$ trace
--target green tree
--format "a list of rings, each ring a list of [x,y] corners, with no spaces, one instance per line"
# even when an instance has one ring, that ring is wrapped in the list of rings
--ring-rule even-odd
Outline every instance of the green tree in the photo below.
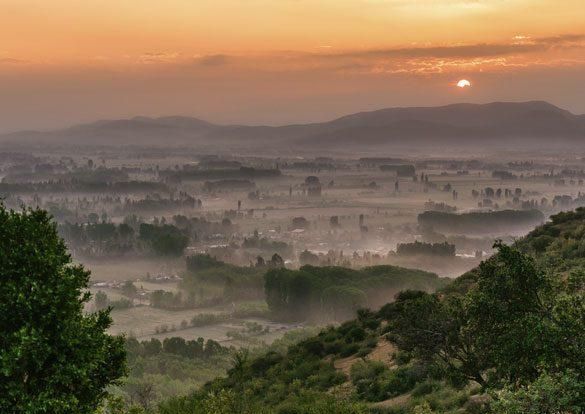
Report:
[[[392,332],[391,339],[397,343],[401,349],[412,352],[423,360],[435,362],[439,366],[445,369],[447,373],[453,380],[462,381],[473,380],[482,385],[486,384],[483,372],[487,365],[482,353],[476,352],[474,335],[467,327],[467,320],[463,301],[458,297],[452,297],[442,300],[437,296],[418,291],[404,291],[397,295],[396,301],[383,307],[379,313],[388,321]]]
[[[189,238],[183,231],[172,225],[163,225],[159,226],[142,223],[139,228],[139,232],[140,238],[148,243],[156,254],[163,256],[180,256],[189,243]]]
[[[124,338],[111,336],[105,333],[111,322],[108,309],[91,314],[84,314],[84,306],[92,297],[88,291],[89,272],[79,265],[73,265],[64,243],[57,234],[55,225],[45,211],[29,209],[18,212],[7,210],[0,204],[0,413],[50,413],[61,414],[94,412],[106,394],[105,388],[125,373]]]
[[[395,302],[382,308],[381,315],[388,320],[392,338],[402,349],[413,352],[418,357],[440,363],[452,379],[476,381],[483,386],[498,387],[511,383],[516,387],[532,383],[544,373],[552,374],[570,371],[585,372],[585,313],[584,276],[580,270],[567,275],[556,275],[538,266],[533,258],[499,242],[495,246],[499,253],[482,263],[475,272],[475,281],[466,294],[432,295],[421,292],[402,292]]]
[[[493,376],[495,380],[509,381],[513,383],[531,381],[539,377],[539,369],[544,365],[553,366],[558,365],[559,352],[565,347],[556,338],[559,333],[552,312],[555,295],[552,278],[535,264],[534,259],[511,247],[498,242],[494,245],[499,251],[494,259],[483,262],[479,268],[477,285],[469,292],[467,309],[468,327],[472,332],[475,339],[475,347],[490,363],[490,367],[495,369]]]
[[[580,413],[585,405],[585,382],[573,371],[568,371],[562,374],[552,375],[544,374],[531,384],[517,389],[511,386],[494,393],[494,400],[491,405],[493,412],[512,414],[570,413]]]
[[[265,288],[266,300],[270,310],[281,317],[297,320],[303,320],[310,312],[310,298],[313,287],[311,280],[310,275],[302,271],[295,272],[284,268],[279,268],[268,271],[265,276]]]

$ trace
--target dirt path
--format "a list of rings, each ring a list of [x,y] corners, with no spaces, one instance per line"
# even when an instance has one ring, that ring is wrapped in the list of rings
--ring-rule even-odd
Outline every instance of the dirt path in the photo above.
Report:
[[[371,361],[378,361],[382,362],[390,367],[394,366],[394,362],[391,355],[396,351],[396,347],[385,339],[380,338],[375,348],[363,359]],[[361,359],[361,358],[354,355],[352,356],[338,359],[334,361],[334,366],[349,377],[351,366],[357,361]]]
[[[364,359],[368,361],[378,361],[384,363],[391,369],[396,366],[392,356],[397,350],[396,346],[385,339],[380,338],[376,346]],[[356,361],[363,359],[354,355],[346,358],[341,358],[334,361],[334,367],[348,376],[348,381],[336,387],[330,391],[336,395],[341,396],[349,397],[354,390],[353,385],[349,379],[351,367]],[[406,394],[390,399],[371,404],[371,407],[384,408],[406,405],[410,398],[410,394]]]

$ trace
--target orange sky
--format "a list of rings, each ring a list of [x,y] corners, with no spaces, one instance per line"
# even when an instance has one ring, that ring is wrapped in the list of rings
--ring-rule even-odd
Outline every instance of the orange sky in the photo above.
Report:
[[[427,105],[461,101],[475,101],[544,99],[578,112],[585,112],[585,103],[579,91],[585,80],[585,4],[580,0],[143,0],[0,0],[0,131],[65,125],[98,118],[145,115],[187,114],[218,121],[279,123],[325,119],[344,113],[386,106]],[[452,86],[462,76],[471,80],[473,87],[462,92]]]

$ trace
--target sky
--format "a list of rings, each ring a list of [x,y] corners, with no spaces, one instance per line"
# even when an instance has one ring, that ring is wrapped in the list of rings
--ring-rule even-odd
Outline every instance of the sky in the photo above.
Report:
[[[545,100],[576,113],[585,113],[585,8],[583,0],[93,0],[0,0],[0,132],[28,129],[48,129],[101,119],[147,116],[186,115],[221,123],[280,124],[327,120],[349,113],[395,106],[425,106],[469,102]],[[469,79],[472,87],[456,88],[459,79]]]

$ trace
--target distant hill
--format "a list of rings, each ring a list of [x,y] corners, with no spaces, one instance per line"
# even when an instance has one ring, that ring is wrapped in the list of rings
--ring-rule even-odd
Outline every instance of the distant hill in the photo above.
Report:
[[[390,108],[348,115],[328,122],[278,126],[220,125],[189,117],[162,117],[158,118],[140,117],[118,120],[105,120],[54,131],[24,131],[0,136],[0,142],[26,142],[56,144],[99,145],[219,146],[233,144],[255,148],[267,147],[272,148],[286,147],[326,149],[340,144],[348,148],[360,148],[365,149],[369,146],[403,147],[448,145],[467,146],[521,146],[531,142],[550,147],[581,145],[585,143],[585,115],[576,115],[546,102],[532,101],[519,103],[457,104],[435,107]]]
[[[374,144],[419,145],[453,144],[462,145],[486,145],[502,143],[509,145],[554,138],[571,145],[585,139],[585,124],[583,116],[577,116],[548,103],[535,101],[522,103],[459,104],[437,107],[391,108],[345,116],[326,124],[328,129],[307,138],[305,142],[314,142],[320,145],[358,143],[362,145]]]

